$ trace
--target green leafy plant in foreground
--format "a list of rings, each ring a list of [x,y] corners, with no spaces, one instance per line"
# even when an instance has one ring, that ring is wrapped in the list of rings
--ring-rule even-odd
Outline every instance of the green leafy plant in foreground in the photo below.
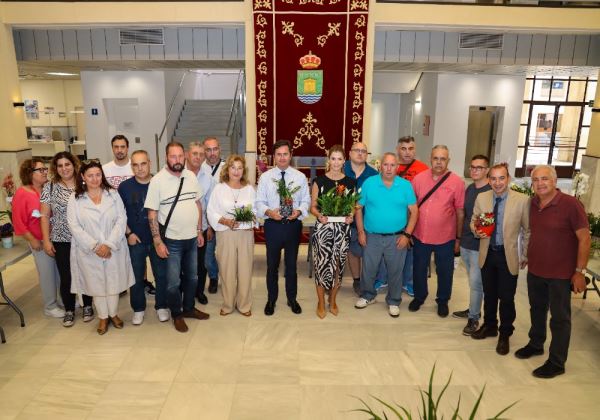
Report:
[[[435,363],[430,375],[428,390],[419,389],[421,400],[421,407],[419,410],[419,417],[413,417],[410,410],[396,403],[389,403],[381,399],[371,395],[372,398],[384,406],[380,416],[369,404],[359,397],[355,397],[363,404],[364,408],[350,410],[354,412],[362,412],[370,416],[369,420],[387,420],[391,419],[385,411],[387,409],[399,420],[411,420],[415,419],[428,420],[434,420],[443,419],[444,415],[439,412],[439,404],[452,379],[452,373],[436,398],[433,392],[433,381],[435,370]],[[468,420],[474,420],[485,391],[485,384],[468,416]],[[464,419],[459,413],[461,400],[459,396],[456,406],[450,418],[452,420]],[[500,416],[514,406],[518,402],[516,401],[505,408],[490,419],[500,419]]]

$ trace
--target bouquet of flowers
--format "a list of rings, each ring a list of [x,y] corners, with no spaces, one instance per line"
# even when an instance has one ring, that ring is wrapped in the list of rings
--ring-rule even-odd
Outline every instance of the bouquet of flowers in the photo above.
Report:
[[[300,188],[300,186],[293,186],[294,182],[295,181],[291,181],[287,186],[284,179],[272,179],[277,185],[277,192],[280,198],[280,215],[284,218],[290,217],[293,212],[293,194],[297,192]]]
[[[488,212],[486,213],[482,213],[476,216],[475,221],[474,219],[474,224],[477,230],[481,231],[486,234],[487,237],[491,236],[494,230],[495,226],[495,220],[493,212]]]
[[[317,200],[321,213],[331,219],[333,217],[342,217],[343,219],[351,214],[357,202],[360,198],[360,194],[355,191],[351,193],[344,185],[340,184],[320,196]],[[323,192],[323,188],[321,188],[321,192]]]
[[[236,230],[247,229],[251,229],[255,218],[255,216],[251,205],[245,205],[247,206],[234,207],[233,211],[228,213],[233,216],[235,221],[238,222]]]
[[[16,189],[12,174],[8,173],[4,178],[1,186],[6,195],[7,209],[0,211],[0,220],[7,220],[6,223],[0,224],[0,237],[7,238],[12,236],[14,231],[12,223],[12,208],[11,210],[12,203],[12,199],[15,193]]]

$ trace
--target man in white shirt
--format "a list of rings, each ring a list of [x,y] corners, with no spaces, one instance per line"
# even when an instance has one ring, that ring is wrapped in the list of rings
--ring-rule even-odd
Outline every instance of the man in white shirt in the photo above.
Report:
[[[206,159],[202,164],[202,170],[206,173],[211,176],[215,183],[220,183],[220,175],[225,163],[221,158],[221,154],[220,145],[218,139],[214,137],[207,137],[203,142]],[[205,265],[209,279],[208,293],[212,294],[217,293],[219,272],[215,254],[216,246],[216,235],[212,235],[212,238],[207,241],[205,253]]]
[[[134,176],[131,166],[128,153],[129,141],[124,135],[115,135],[111,140],[111,146],[113,154],[113,160],[103,165],[102,169],[107,180],[113,188],[118,189],[120,183]]]
[[[166,265],[167,301],[176,330],[180,332],[189,331],[183,318],[192,318],[201,320],[208,319],[209,315],[195,308],[194,304],[197,285],[197,248],[204,246],[202,219],[202,190],[194,173],[184,168],[185,157],[183,144],[172,142],[166,145],[166,166],[153,177],[148,188],[145,206],[148,210],[148,219],[156,252]]]
[[[189,143],[186,155],[186,167],[195,174],[204,194],[202,201],[202,223],[205,246],[198,248],[198,259],[197,263],[198,269],[198,284],[196,294],[199,303],[206,305],[208,300],[204,292],[206,282],[207,272],[205,261],[205,252],[209,241],[213,240],[215,233],[213,229],[209,226],[207,219],[206,210],[208,206],[208,202],[214,186],[216,183],[210,175],[210,174],[200,169],[205,161],[205,148],[202,142],[194,141]]]
[[[302,310],[296,299],[297,291],[297,258],[302,230],[302,220],[308,213],[310,198],[306,177],[303,173],[289,166],[291,161],[292,149],[289,140],[279,140],[273,145],[275,167],[262,174],[258,184],[256,200],[257,217],[265,219],[264,226],[267,260],[267,279],[268,300],[264,310],[265,315],[273,315],[278,294],[278,273],[282,249],[284,250],[285,272],[285,282],[287,302],[293,313],[300,314]],[[279,180],[284,180],[289,191],[300,187],[292,196],[293,200],[293,210],[291,216],[284,218],[280,212],[280,198],[278,192],[278,184]]]

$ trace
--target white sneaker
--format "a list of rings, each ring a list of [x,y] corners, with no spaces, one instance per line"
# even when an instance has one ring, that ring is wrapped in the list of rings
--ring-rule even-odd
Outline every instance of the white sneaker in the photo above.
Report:
[[[400,309],[398,305],[389,305],[388,307],[388,311],[390,316],[395,318],[399,316],[400,314]]]
[[[65,315],[65,311],[58,307],[54,307],[56,308],[49,309],[45,309],[44,312],[45,315],[50,317],[57,318],[63,318]]]
[[[157,309],[157,315],[160,322],[164,322],[169,321],[170,317],[170,313],[168,309],[161,308],[163,309]]]
[[[140,325],[143,323],[145,311],[141,311],[139,312],[134,312],[132,319],[132,324],[135,325]]]
[[[376,299],[374,298],[370,300],[368,300],[364,298],[360,297],[355,304],[355,308],[360,309],[367,307],[367,306],[376,302]]]

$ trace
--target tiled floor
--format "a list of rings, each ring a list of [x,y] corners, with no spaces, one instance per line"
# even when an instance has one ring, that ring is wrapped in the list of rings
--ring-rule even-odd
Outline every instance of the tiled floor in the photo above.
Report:
[[[307,278],[306,247],[301,248],[299,300],[305,311],[299,317],[290,312],[282,292],[274,317],[267,318],[261,313],[266,300],[264,247],[258,245],[254,276],[255,303],[251,319],[235,314],[225,317],[218,316],[220,295],[209,295],[210,321],[190,321],[188,334],[177,333],[170,323],[160,324],[151,308],[142,327],[132,327],[128,298],[121,298],[120,313],[126,324],[123,330],[110,329],[102,338],[95,333],[96,321],[85,325],[79,317],[74,328],[63,328],[58,320],[45,318],[40,311],[41,300],[31,257],[4,272],[8,292],[24,310],[27,326],[20,329],[17,316],[9,307],[0,308],[0,323],[6,329],[8,344],[0,344],[0,419],[94,418],[147,419],[323,419],[368,419],[366,415],[350,411],[360,407],[359,396],[380,408],[370,395],[407,405],[416,414],[420,403],[417,386],[426,386],[431,368],[436,363],[436,391],[452,372],[452,381],[442,404],[448,414],[460,395],[463,417],[485,383],[486,389],[478,418],[492,415],[515,400],[519,402],[505,416],[517,419],[598,419],[600,390],[600,298],[591,294],[586,302],[579,296],[573,298],[573,331],[566,375],[550,380],[537,380],[529,373],[546,359],[540,357],[527,361],[495,354],[495,339],[476,341],[461,335],[463,320],[437,318],[432,297],[417,314],[408,312],[406,295],[398,319],[389,318],[381,294],[378,303],[360,311],[353,308],[355,298],[347,281],[340,295],[340,314],[320,321],[315,314],[314,282]],[[528,308],[523,274],[519,281],[516,330],[511,342],[513,350],[527,342]],[[456,271],[451,311],[466,308],[468,294],[463,266]]]

